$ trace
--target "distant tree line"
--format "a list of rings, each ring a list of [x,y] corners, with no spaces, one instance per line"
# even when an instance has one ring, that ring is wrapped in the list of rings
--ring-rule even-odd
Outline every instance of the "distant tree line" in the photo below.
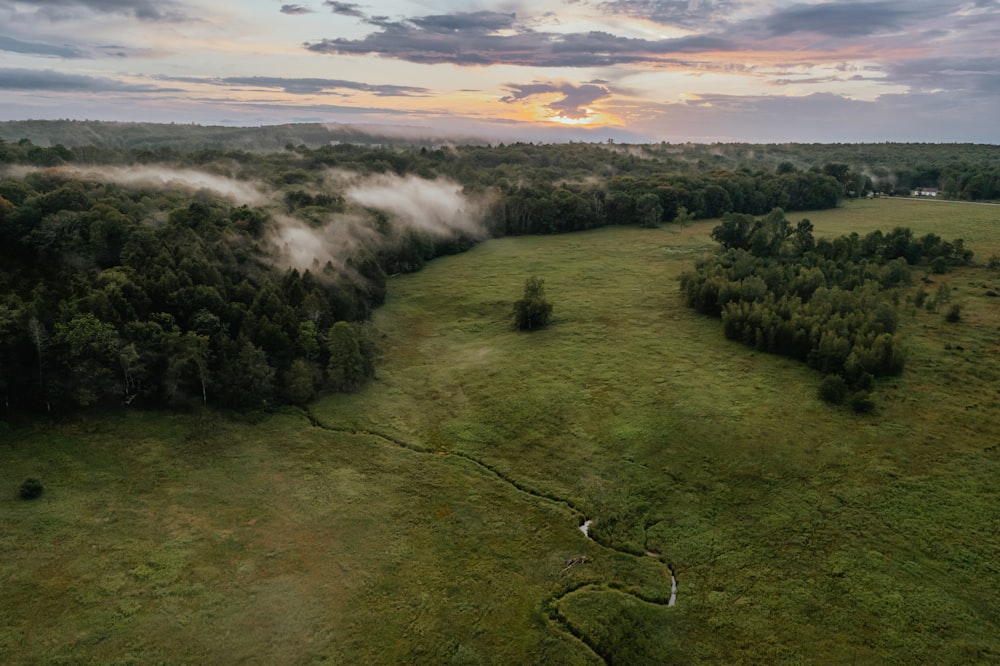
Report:
[[[897,333],[899,289],[911,281],[911,266],[924,265],[938,273],[969,262],[972,256],[961,240],[945,241],[933,233],[917,238],[906,228],[896,228],[886,234],[876,230],[863,237],[853,234],[833,239],[814,239],[812,225],[806,218],[793,226],[779,208],[761,218],[738,214],[726,215],[711,234],[723,249],[682,276],[681,287],[688,305],[700,312],[721,318],[724,335],[762,351],[801,360],[829,377],[824,382],[824,399],[839,403],[852,394],[855,408],[863,412],[873,407],[869,397],[874,379],[901,373],[906,359]]]
[[[655,177],[639,178],[624,176],[611,178],[598,184],[553,184],[547,183],[519,184],[505,189],[493,221],[494,228],[501,234],[561,233],[609,225],[632,224],[647,227],[673,222],[682,214],[690,219],[713,218],[729,213],[762,214],[775,207],[803,210],[815,210],[835,207],[843,194],[843,186],[832,177],[816,171],[773,174],[717,171],[704,174],[661,174]]]

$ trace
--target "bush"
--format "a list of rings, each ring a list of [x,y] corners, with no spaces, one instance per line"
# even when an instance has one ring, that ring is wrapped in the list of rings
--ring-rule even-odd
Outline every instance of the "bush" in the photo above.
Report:
[[[33,478],[26,478],[19,488],[19,495],[22,500],[30,500],[38,498],[43,493],[43,486],[39,479]]]
[[[820,398],[829,404],[842,405],[847,395],[847,385],[844,379],[839,375],[827,375],[820,384],[819,393]]]
[[[533,330],[546,327],[550,321],[553,306],[544,299],[544,280],[534,277],[526,280],[524,288],[524,297],[514,304],[513,312],[514,326],[520,330]]]
[[[865,391],[855,393],[851,398],[850,405],[854,413],[863,414],[872,413],[875,408],[875,404],[871,397],[871,394]]]
[[[958,323],[961,319],[961,307],[957,304],[953,304],[949,309],[945,317],[946,321],[950,323]]]

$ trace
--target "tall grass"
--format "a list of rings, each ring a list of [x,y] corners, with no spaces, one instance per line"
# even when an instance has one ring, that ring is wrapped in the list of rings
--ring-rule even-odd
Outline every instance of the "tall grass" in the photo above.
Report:
[[[877,414],[863,417],[828,407],[816,397],[820,376],[792,361],[756,353],[724,339],[718,323],[682,307],[676,278],[710,247],[711,221],[680,229],[606,229],[566,236],[501,239],[390,281],[389,303],[375,314],[383,351],[377,379],[356,395],[326,396],[311,407],[318,429],[303,414],[283,413],[249,423],[214,415],[111,414],[13,431],[0,440],[0,516],[0,651],[5,663],[253,662],[264,663],[600,663],[601,657],[632,663],[981,663],[1000,658],[998,473],[1000,349],[999,273],[980,266],[917,282],[900,297],[909,361],[904,375],[881,388]],[[876,199],[809,216],[823,236],[897,226],[964,239],[981,260],[1000,247],[1000,208]],[[510,309],[530,275],[542,277],[555,312],[549,329],[521,334],[510,327]],[[914,290],[942,285],[963,310],[959,324],[911,303]],[[41,477],[47,493],[30,504],[16,499],[16,486],[27,476]],[[676,607],[651,604],[671,592],[663,561],[672,564],[679,584]],[[591,542],[577,529],[581,516],[593,518]]]

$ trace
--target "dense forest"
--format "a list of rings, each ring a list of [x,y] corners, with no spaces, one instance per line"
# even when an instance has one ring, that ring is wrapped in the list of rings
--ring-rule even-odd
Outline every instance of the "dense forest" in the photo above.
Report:
[[[903,269],[897,260],[961,262],[963,247],[916,239],[900,255],[898,237],[837,241],[867,253],[809,241],[773,210],[804,211],[834,207],[844,198],[912,185],[953,183],[951,194],[968,198],[996,197],[1000,160],[994,147],[959,146],[935,153],[900,145],[894,148],[904,158],[882,175],[853,164],[849,146],[623,146],[604,144],[438,146],[413,144],[384,147],[316,138],[316,127],[298,128],[318,145],[293,144],[271,151],[238,149],[254,132],[206,128],[137,125],[119,136],[146,135],[149,141],[37,143],[27,138],[0,143],[0,389],[6,408],[63,410],[94,405],[217,405],[247,409],[308,400],[320,389],[353,390],[375,372],[377,339],[363,322],[384,299],[386,276],[416,270],[435,256],[461,251],[490,236],[557,233],[611,225],[659,226],[694,219],[724,217],[720,239],[729,250],[720,264],[686,284],[692,305],[725,317],[727,334],[747,338],[750,320],[799,317],[799,311],[831,299],[828,311],[852,307],[845,299],[867,299],[872,281],[890,287]],[[848,348],[816,363],[823,371],[840,374],[855,388],[882,366],[853,373],[844,365],[853,348],[883,349],[890,328],[865,324],[817,341],[818,347]],[[747,291],[754,273],[769,290],[741,302],[707,292]],[[797,356],[819,358],[796,331],[784,331]],[[808,267],[777,264],[794,244]],[[49,125],[63,133],[89,128],[86,122]],[[763,347],[786,344],[765,332]],[[918,161],[944,154],[947,164]],[[773,276],[781,273],[791,284],[780,287]]]
[[[901,373],[906,359],[897,334],[899,289],[911,283],[913,266],[922,266],[936,275],[970,262],[973,256],[960,238],[949,242],[932,233],[916,238],[908,228],[815,241],[811,222],[804,218],[793,227],[779,208],[762,218],[739,214],[726,214],[711,236],[722,245],[719,253],[698,263],[694,272],[683,275],[680,286],[690,307],[720,318],[725,336],[764,351],[794,358],[827,375],[821,387],[821,398],[838,405],[849,397],[855,411],[869,411],[875,406],[870,395],[874,379]],[[932,307],[948,296],[936,294]],[[921,292],[919,305],[924,305],[927,293]]]

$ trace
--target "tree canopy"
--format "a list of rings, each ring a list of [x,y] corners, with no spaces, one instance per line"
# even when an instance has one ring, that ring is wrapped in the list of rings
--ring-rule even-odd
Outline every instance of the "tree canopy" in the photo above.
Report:
[[[544,280],[537,277],[530,277],[525,281],[523,297],[515,302],[513,310],[514,327],[523,331],[531,331],[547,327],[550,323],[553,306],[545,298]]]
[[[831,240],[813,241],[811,223],[803,219],[793,228],[779,209],[760,219],[738,215],[725,216],[712,234],[723,248],[714,257],[698,263],[694,270],[682,276],[681,287],[689,307],[720,318],[725,336],[764,351],[794,358],[838,379],[825,382],[820,393],[831,402],[841,402],[848,390],[858,394],[852,405],[860,411],[871,411],[866,397],[876,378],[898,374],[904,369],[905,353],[897,330],[899,289],[911,281],[911,267],[939,262],[948,267],[967,264],[973,255],[959,238],[949,243],[932,233],[916,239],[908,228],[896,228],[886,234],[876,230],[863,237],[853,234]]]

